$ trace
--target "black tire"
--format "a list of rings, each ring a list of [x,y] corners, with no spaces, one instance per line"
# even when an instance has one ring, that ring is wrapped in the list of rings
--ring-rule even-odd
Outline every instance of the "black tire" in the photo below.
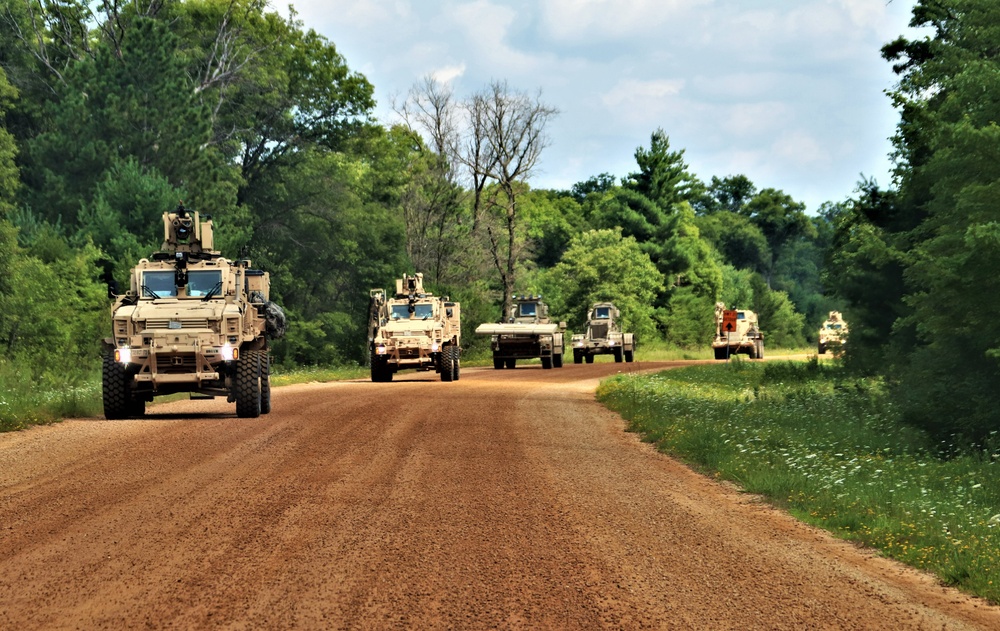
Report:
[[[241,418],[258,418],[261,413],[261,368],[260,353],[256,351],[245,351],[237,361],[235,386],[236,394],[236,408],[237,416]]]
[[[130,389],[127,378],[127,372],[125,366],[114,360],[114,351],[110,350],[104,355],[102,367],[102,396],[105,417],[109,420],[117,420],[129,417]]]
[[[516,365],[516,358],[508,358],[504,360],[505,364],[506,369],[514,369]]]
[[[617,347],[613,349],[614,361],[617,363],[621,363],[623,360],[623,347]]]
[[[553,355],[553,366],[556,368],[561,368],[563,365],[563,354],[559,353]]]
[[[493,360],[493,367],[498,370],[505,368],[505,363],[503,359],[494,355]]]
[[[553,358],[550,356],[542,356],[541,359],[542,369],[551,369],[553,366]]]
[[[819,344],[818,347],[818,354],[825,354],[827,349],[825,344]]]
[[[453,353],[453,347],[449,346],[445,346],[441,351],[439,358],[439,370],[441,377],[441,381],[446,382],[450,382],[453,380],[454,372],[453,364],[455,360]]]
[[[261,351],[261,379],[260,383],[261,393],[261,414],[269,414],[271,410],[271,395],[270,372],[270,357],[268,351]]]
[[[583,362],[583,356],[581,352],[574,350],[573,360],[574,364],[582,364]]]
[[[634,358],[634,351],[632,350],[625,350],[624,352],[624,356],[625,362],[629,363],[633,362]]]
[[[764,360],[764,343],[762,339],[761,339],[757,341],[758,345],[758,349],[757,353],[758,359]]]
[[[714,355],[716,360],[726,360],[728,355],[728,349],[725,347],[714,347]]]
[[[453,365],[453,381],[458,381],[460,378],[460,362],[461,352],[459,347],[454,347],[453,352],[454,357]]]
[[[584,357],[585,361],[587,364],[591,364],[594,362],[595,356],[592,354],[586,354]]]
[[[385,358],[376,354],[373,348],[370,353],[370,373],[372,382],[390,382],[392,379],[392,373]]]
[[[758,342],[755,340],[751,345],[748,351],[749,358],[752,360],[757,359],[758,355]]]

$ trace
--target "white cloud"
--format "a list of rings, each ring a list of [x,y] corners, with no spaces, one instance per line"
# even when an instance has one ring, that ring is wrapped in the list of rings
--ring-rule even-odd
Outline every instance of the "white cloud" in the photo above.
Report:
[[[431,72],[430,74],[433,79],[439,83],[446,84],[450,83],[455,79],[462,76],[466,70],[466,63],[460,63],[460,64],[441,67]]]
[[[672,101],[681,94],[684,87],[684,80],[662,79],[645,81],[632,79],[626,79],[618,82],[612,89],[601,96],[601,100],[611,116],[616,116],[631,123],[655,123],[670,109]]]
[[[587,42],[613,40],[651,34],[662,30],[664,24],[690,13],[700,5],[712,4],[712,0],[632,0],[625,2],[618,0],[541,0],[541,16],[545,31],[556,40],[566,42]]]

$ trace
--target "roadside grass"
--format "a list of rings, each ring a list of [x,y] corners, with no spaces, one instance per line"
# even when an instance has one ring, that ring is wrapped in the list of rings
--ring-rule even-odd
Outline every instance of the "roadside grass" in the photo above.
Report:
[[[0,432],[17,431],[31,426],[54,423],[67,418],[85,418],[102,416],[103,410],[100,367],[67,368],[58,372],[46,371],[39,375],[33,373],[33,367],[19,362],[0,359]],[[367,367],[306,367],[286,369],[276,365],[272,374],[272,385],[279,386],[312,382],[325,382],[360,378],[370,374]],[[188,394],[177,394],[156,398],[158,402],[187,398]]]
[[[648,442],[711,475],[737,483],[747,492],[758,494],[802,520],[824,528],[842,537],[880,550],[882,554],[936,574],[945,583],[1000,604],[1000,450],[1000,434],[983,451],[963,451],[949,444],[933,444],[924,434],[902,424],[880,381],[847,378],[839,366],[813,358],[806,362],[752,362],[742,361],[665,371],[655,375],[618,375],[600,384],[597,398],[619,414]]]

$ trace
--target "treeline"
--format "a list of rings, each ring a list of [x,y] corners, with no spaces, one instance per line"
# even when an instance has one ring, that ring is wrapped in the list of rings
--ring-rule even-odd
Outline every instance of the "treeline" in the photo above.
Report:
[[[757,310],[770,346],[805,346],[830,308],[843,310],[852,328],[846,363],[860,372],[886,374],[915,422],[981,440],[998,417],[987,404],[996,376],[997,335],[990,326],[990,257],[997,256],[994,231],[996,101],[986,98],[996,87],[992,65],[999,38],[990,24],[997,10],[985,2],[922,1],[915,10],[915,22],[936,27],[933,39],[892,42],[884,51],[900,71],[897,187],[887,190],[863,181],[856,198],[825,205],[813,214],[787,194],[737,175],[699,179],[662,129],[653,131],[648,145],[636,148],[634,173],[596,175],[564,191],[532,189],[528,183],[547,146],[546,123],[559,113],[536,96],[497,81],[464,98],[427,78],[394,106],[398,122],[387,126],[374,120],[373,88],[364,76],[350,69],[333,44],[295,19],[269,10],[263,0],[173,0],[99,4],[78,1],[0,0],[0,364],[36,380],[85,378],[108,324],[106,280],[123,281],[133,262],[157,249],[162,239],[160,214],[180,202],[215,218],[218,244],[229,257],[249,258],[272,274],[272,296],[290,316],[289,332],[275,347],[275,359],[286,365],[334,365],[365,361],[367,289],[390,286],[401,272],[421,271],[432,290],[463,302],[466,347],[484,344],[471,333],[477,323],[496,320],[513,292],[543,293],[557,316],[578,328],[590,301],[614,300],[642,341],[704,349],[710,337],[714,302]]]

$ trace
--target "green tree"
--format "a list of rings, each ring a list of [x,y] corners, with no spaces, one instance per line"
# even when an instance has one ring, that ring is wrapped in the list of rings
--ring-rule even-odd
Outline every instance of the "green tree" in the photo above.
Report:
[[[552,270],[558,298],[550,305],[555,313],[566,314],[569,325],[578,330],[582,327],[587,310],[593,302],[612,301],[622,311],[622,324],[642,339],[649,339],[654,333],[652,301],[662,287],[662,276],[633,237],[623,237],[621,231],[616,229],[586,231],[574,237],[559,263]]]

